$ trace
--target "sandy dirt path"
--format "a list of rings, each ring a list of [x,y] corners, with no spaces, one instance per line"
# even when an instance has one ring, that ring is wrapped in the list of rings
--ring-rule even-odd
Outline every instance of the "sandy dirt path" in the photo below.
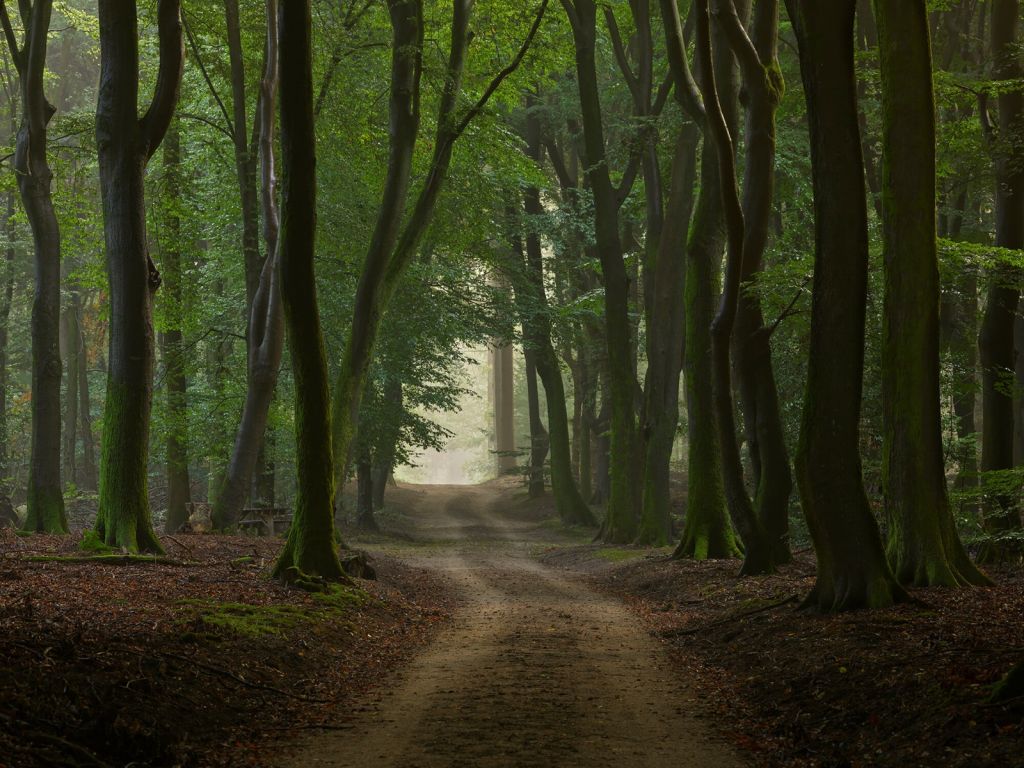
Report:
[[[408,557],[417,565],[442,571],[464,595],[465,603],[452,624],[375,699],[353,714],[349,730],[307,735],[280,765],[289,768],[324,766],[404,768],[530,766],[625,766],[731,768],[744,765],[731,748],[711,737],[706,726],[689,714],[699,692],[687,686],[671,667],[662,647],[645,633],[634,616],[614,599],[598,594],[571,575],[542,566],[530,555],[549,530],[504,516],[499,492],[490,487],[441,486],[418,491],[413,515],[417,535],[432,543],[430,554]]]

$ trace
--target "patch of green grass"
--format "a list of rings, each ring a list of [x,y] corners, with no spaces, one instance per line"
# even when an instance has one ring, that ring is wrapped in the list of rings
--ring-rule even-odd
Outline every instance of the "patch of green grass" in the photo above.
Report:
[[[285,634],[290,630],[303,624],[338,618],[365,603],[370,598],[366,592],[356,588],[340,585],[331,585],[327,592],[310,594],[314,605],[279,603],[265,605],[216,601],[208,599],[191,599],[179,601],[184,613],[179,622],[183,624],[197,623],[226,633],[253,638]]]
[[[595,555],[600,558],[612,562],[621,562],[641,557],[647,552],[644,550],[616,548],[603,548],[596,551]]]

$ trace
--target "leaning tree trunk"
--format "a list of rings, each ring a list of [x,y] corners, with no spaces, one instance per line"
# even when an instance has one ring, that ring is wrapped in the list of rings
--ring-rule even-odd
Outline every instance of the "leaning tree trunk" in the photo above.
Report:
[[[885,559],[881,538],[864,490],[859,449],[859,423],[862,388],[868,257],[866,194],[858,124],[853,42],[853,29],[856,0],[833,0],[827,4],[812,0],[786,0],[798,42],[810,129],[815,214],[816,246],[808,371],[800,438],[795,463],[802,504],[818,560],[817,581],[805,604],[826,611],[888,606],[904,596]]]
[[[253,476],[264,462],[261,458],[266,441],[267,424],[277,382],[284,348],[285,335],[279,283],[278,256],[279,218],[274,144],[278,78],[277,0],[267,0],[267,29],[264,72],[258,102],[258,131],[264,240],[267,252],[249,308],[249,321],[247,339],[247,383],[246,398],[230,462],[212,511],[213,523],[221,530],[236,523],[247,498]],[[244,163],[239,161],[240,180],[244,178],[242,174]],[[244,199],[247,195],[246,185],[242,184]],[[246,250],[247,270],[250,259]]]
[[[990,278],[978,344],[982,369],[982,451],[981,468],[983,472],[1003,472],[1013,468],[1013,392],[1004,384],[1011,379],[1014,366],[1014,327],[1019,297],[1019,270],[1000,266]],[[1010,249],[1024,249],[1024,160],[1020,147],[1021,121],[1024,117],[1024,90],[1001,88],[998,97],[999,116],[995,160],[996,184],[996,246]],[[1015,81],[1022,77],[1019,42],[1016,34],[1019,18],[1019,0],[993,0],[991,4],[991,42],[993,59],[993,79],[997,81]],[[989,533],[996,537],[1021,528],[1018,495],[998,490],[985,495],[985,525]],[[1011,557],[1013,548],[1008,544],[996,541],[986,545],[978,558],[983,562],[998,562]]]
[[[160,337],[165,370],[167,425],[166,456],[168,496],[164,530],[168,533],[175,533],[188,519],[187,506],[191,500],[191,488],[188,459],[187,364],[183,341],[184,289],[180,248],[181,232],[180,206],[181,202],[181,150],[179,126],[176,120],[167,133],[164,144],[165,193],[170,207],[161,257],[162,274],[165,286],[165,330]]]
[[[277,13],[280,49],[282,186],[281,225],[278,262],[283,309],[291,357],[295,391],[296,487],[294,515],[287,541],[275,565],[274,577],[301,583],[307,575],[332,580],[344,579],[335,539],[333,504],[333,476],[328,370],[318,308],[314,263],[316,235],[316,145],[313,113],[311,0],[285,0]]]
[[[889,562],[900,582],[917,586],[983,584],[988,582],[969,559],[959,539],[948,500],[941,426],[939,339],[939,308],[940,292],[936,243],[934,102],[927,8],[924,0],[874,0],[879,37],[883,121],[882,193],[885,290],[882,362],[884,426],[883,462]]]
[[[32,232],[34,248],[34,295],[31,320],[32,354],[31,444],[25,529],[34,532],[66,533],[67,525],[61,482],[61,387],[62,371],[59,346],[60,328],[60,233],[51,195],[52,174],[47,161],[47,126],[55,111],[44,95],[47,44],[53,0],[37,0],[33,3],[19,3],[26,37],[20,48],[13,33],[5,4],[0,3],[4,32],[20,78],[21,96],[21,125],[17,136],[14,164],[23,206]]]
[[[144,117],[138,117],[139,66],[137,9],[135,0],[99,0],[101,72],[96,124],[111,309],[107,393],[105,409],[97,531],[106,544],[131,551],[161,551],[152,526],[147,481],[154,364],[152,301],[161,280],[148,254],[144,196],[144,174],[146,165],[162,141],[172,119],[178,95],[184,61],[179,0],[159,0],[158,9],[160,63],[154,98]]]

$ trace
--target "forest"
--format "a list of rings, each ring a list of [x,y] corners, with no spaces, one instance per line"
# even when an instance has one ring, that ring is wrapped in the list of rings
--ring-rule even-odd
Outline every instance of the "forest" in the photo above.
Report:
[[[785,766],[1008,766],[1024,762],[1024,26],[1018,0],[0,0],[0,715],[0,766],[616,765]]]

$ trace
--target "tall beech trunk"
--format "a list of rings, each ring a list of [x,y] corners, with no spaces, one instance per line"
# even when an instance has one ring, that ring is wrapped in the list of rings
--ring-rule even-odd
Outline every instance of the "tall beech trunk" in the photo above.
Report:
[[[470,35],[471,0],[454,0],[450,48],[438,110],[437,129],[432,158],[427,175],[403,227],[402,220],[408,194],[412,158],[419,121],[419,91],[423,29],[421,0],[389,0],[396,42],[400,39],[414,43],[393,46],[391,102],[390,154],[381,207],[357,289],[352,324],[334,389],[331,435],[339,458],[336,469],[339,485],[358,420],[359,406],[384,313],[403,273],[416,253],[433,216],[448,173],[455,143],[482,110],[503,81],[518,68],[535,37],[549,0],[543,0],[528,34],[513,60],[493,78],[479,99],[462,116],[458,116],[458,104]]]
[[[105,544],[131,551],[159,552],[161,548],[152,527],[148,494],[147,473],[154,367],[153,298],[161,279],[148,254],[144,197],[144,174],[147,163],[159,146],[173,118],[184,62],[179,0],[161,0],[158,4],[159,68],[154,96],[145,116],[138,118],[139,65],[137,9],[135,0],[99,0],[101,71],[96,126],[111,308],[107,393],[105,409],[97,530]]]
[[[306,575],[332,580],[344,579],[335,540],[333,505],[333,457],[330,422],[330,398],[326,355],[320,323],[314,267],[317,215],[315,134],[313,110],[311,0],[286,0],[278,7],[281,143],[283,165],[281,219],[278,262],[281,295],[291,357],[295,391],[296,489],[293,519],[287,540],[272,572],[276,578],[301,582]]]
[[[754,505],[759,521],[767,536],[773,562],[777,565],[791,560],[789,541],[789,503],[793,483],[779,402],[770,342],[771,331],[765,327],[760,297],[754,290],[740,290],[733,341],[733,352],[738,391],[744,418],[744,431],[751,462],[755,492]],[[743,75],[747,95],[745,137],[746,154],[742,203],[745,232],[740,282],[748,286],[762,270],[772,221],[775,177],[776,111],[785,90],[777,55],[779,4],[777,0],[762,0],[756,4],[750,36],[746,35],[737,15],[726,11],[720,14],[723,34],[736,55]]]
[[[250,305],[247,339],[247,383],[246,398],[230,462],[212,512],[214,524],[221,530],[236,524],[249,492],[254,474],[261,477],[267,474],[265,452],[267,424],[280,369],[285,339],[284,323],[278,271],[280,218],[277,199],[277,181],[274,144],[278,80],[279,43],[276,29],[277,0],[266,0],[267,26],[264,69],[257,108],[257,131],[261,192],[263,231],[266,253]],[[242,121],[235,124],[244,126],[244,112]],[[243,183],[243,199],[247,192]]]
[[[809,119],[815,214],[816,246],[808,372],[799,445],[794,463],[803,507],[818,560],[817,581],[805,604],[824,611],[886,607],[905,596],[886,560],[878,527],[871,513],[863,485],[859,447],[859,421],[862,390],[868,255],[866,195],[858,123],[853,42],[856,0],[834,0],[826,4],[813,0],[786,0],[796,34]]]
[[[532,357],[545,394],[548,423],[547,436],[550,455],[552,492],[560,518],[566,524],[595,525],[596,521],[573,479],[567,402],[562,372],[552,339],[552,326],[547,295],[544,285],[543,254],[540,235],[533,226],[528,226],[525,239],[525,252],[522,239],[514,238],[514,249],[521,261],[511,272],[519,318],[523,328],[524,342]],[[535,162],[540,163],[543,155],[540,120],[530,109],[532,104],[528,103],[526,130],[527,155]],[[530,185],[524,192],[524,209],[528,222],[536,222],[543,212],[539,188]]]
[[[883,396],[883,477],[888,530],[887,555],[898,581],[916,586],[982,584],[989,582],[969,560],[957,533],[948,499],[941,428],[939,338],[939,309],[940,291],[936,242],[935,169],[935,109],[926,0],[873,0],[878,28],[883,111],[882,193],[885,290],[882,362]]]
[[[530,437],[530,449],[528,465],[528,494],[530,498],[541,498],[545,493],[544,466],[549,449],[549,437],[540,414],[539,387],[534,350],[524,349],[523,354],[525,379],[527,388],[528,410]]]
[[[569,19],[575,44],[575,57],[583,130],[586,173],[593,196],[596,248],[600,263],[605,295],[605,337],[608,357],[606,373],[610,398],[610,492],[601,536],[606,542],[625,543],[633,541],[637,536],[642,490],[641,456],[636,414],[636,396],[637,388],[629,303],[630,289],[620,234],[617,193],[612,183],[607,161],[599,85],[596,64],[596,5],[594,0],[561,0]]]
[[[167,228],[161,262],[166,304],[166,329],[161,335],[161,347],[165,368],[167,423],[166,457],[168,497],[164,531],[175,533],[188,519],[187,506],[191,500],[191,486],[189,472],[187,414],[187,362],[183,342],[184,288],[180,247],[181,237],[181,147],[179,125],[176,119],[167,132],[163,148],[165,195],[170,205],[166,223]]]
[[[729,128],[720,103],[712,57],[709,0],[697,0],[696,9],[697,54],[700,65],[700,81],[707,117],[707,135],[716,149],[728,246],[722,293],[711,331],[713,382],[713,402],[718,429],[723,479],[729,513],[744,546],[742,576],[769,573],[774,570],[771,547],[746,488],[739,446],[737,442],[730,353],[739,299],[746,235],[746,230],[737,181],[734,148]],[[746,36],[730,0],[728,10],[718,16],[733,21],[737,30]],[[739,49],[746,53],[755,52],[752,47]]]
[[[74,296],[78,318],[80,349],[77,361],[79,367],[77,396],[79,400],[78,408],[82,449],[82,461],[79,472],[80,487],[86,490],[95,491],[98,487],[98,472],[92,426],[91,409],[91,401],[88,374],[88,350],[81,320],[82,316],[81,294],[76,292]]]
[[[7,396],[8,376],[8,358],[10,311],[12,303],[14,282],[14,264],[16,256],[14,245],[15,230],[14,225],[15,198],[14,192],[7,193],[4,214],[4,233],[8,243],[4,251],[2,266],[2,282],[0,282],[0,493],[7,497],[12,493],[11,480],[12,470],[8,448],[8,400]]]
[[[990,277],[978,344],[982,369],[982,449],[981,468],[983,472],[1005,471],[1013,468],[1013,394],[1006,384],[1014,369],[1014,328],[1019,296],[1019,273],[1010,267],[999,267]],[[1010,249],[1024,249],[1024,165],[1020,148],[1021,121],[1024,117],[1024,90],[1000,89],[998,97],[998,128],[995,133],[996,215],[995,245]],[[990,34],[993,60],[992,79],[998,81],[1018,80],[1024,73],[1020,59],[1020,44],[1017,38],[1019,15],[1019,0],[992,0]],[[1016,494],[985,493],[985,523],[987,531],[996,536],[1021,528],[1020,511]],[[978,558],[983,562],[997,562],[1014,556],[1010,545],[994,541],[984,547]]]
[[[714,402],[714,372],[711,328],[716,311],[722,255],[725,243],[722,181],[714,143],[707,136],[702,147],[699,196],[696,203],[688,241],[684,299],[685,313],[685,353],[684,360],[688,437],[688,490],[685,527],[674,556],[699,559],[735,557],[740,553],[729,521],[723,479],[721,446]],[[735,78],[735,58],[716,33],[713,53],[720,105],[730,132],[735,130],[738,105]],[[688,84],[680,96],[691,102],[701,102],[696,87],[685,70],[675,78]],[[677,53],[672,62],[677,71],[685,68],[685,54]],[[703,109],[692,105],[686,110],[696,118],[703,118]]]
[[[62,436],[62,474],[65,487],[75,484],[77,480],[77,437],[79,400],[78,395],[79,387],[78,378],[80,371],[78,356],[80,352],[80,331],[78,325],[77,302],[71,300],[62,312],[61,331],[63,354],[63,368],[66,374],[64,387],[65,391]],[[78,295],[73,291],[72,296]]]
[[[378,525],[374,514],[373,493],[373,465],[369,452],[367,454],[360,456],[356,462],[357,488],[356,511],[356,522],[359,527],[370,530],[378,530]]]
[[[401,439],[401,419],[390,419],[378,438],[375,453],[372,480],[373,510],[383,509],[387,484],[391,480],[396,461],[397,448]],[[383,396],[388,408],[394,412],[402,411],[404,398],[403,383],[400,378],[390,377],[385,380],[383,388]]]
[[[670,464],[678,426],[679,390],[685,335],[684,295],[686,267],[686,238],[693,206],[700,130],[694,123],[685,123],[679,131],[672,165],[671,184],[664,225],[656,255],[648,265],[646,280],[651,286],[650,297],[645,306],[647,359],[648,365],[645,386],[644,420],[642,426],[645,455],[644,470],[643,505],[637,542],[654,546],[666,546],[672,538]]]
[[[53,0],[22,0],[19,4],[24,35],[23,45],[19,46],[12,29],[5,2],[0,4],[0,13],[8,47],[19,75],[21,91],[21,124],[17,137],[14,162],[22,203],[32,232],[34,248],[34,293],[31,321],[32,350],[31,449],[27,494],[27,514],[25,530],[35,532],[64,533],[68,531],[61,484],[61,389],[62,371],[60,353],[60,232],[51,194],[52,175],[47,158],[47,126],[55,111],[44,95],[47,45]]]

